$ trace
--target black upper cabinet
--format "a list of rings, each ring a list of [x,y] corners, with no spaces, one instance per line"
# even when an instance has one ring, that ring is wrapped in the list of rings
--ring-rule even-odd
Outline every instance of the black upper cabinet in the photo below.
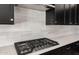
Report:
[[[79,5],[77,4],[55,4],[55,8],[51,11],[46,11],[46,25],[53,25],[51,24],[56,25],[78,25],[79,23],[78,19],[79,19],[78,15],[79,17]],[[54,20],[54,21],[53,22],[53,20]]]
[[[14,24],[14,5],[10,4],[0,4],[0,24]]]

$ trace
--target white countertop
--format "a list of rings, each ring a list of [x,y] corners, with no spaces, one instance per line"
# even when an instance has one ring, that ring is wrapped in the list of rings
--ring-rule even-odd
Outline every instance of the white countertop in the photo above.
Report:
[[[34,55],[41,54],[51,50],[54,50],[55,49],[63,46],[74,42],[79,41],[79,37],[78,26],[68,26],[70,27],[66,26],[47,26],[47,30],[46,33],[47,31],[46,35],[47,33],[46,37],[50,39],[58,42],[59,44],[59,45],[51,47],[37,51],[37,52],[31,53],[28,55],[32,55],[30,54]]]
[[[68,27],[64,26],[47,26],[47,29],[43,37],[42,35],[39,36],[40,33],[36,33],[35,35],[30,35],[29,33],[30,36],[26,36],[26,38],[31,36],[32,38],[29,39],[33,39],[36,38],[34,39],[42,37],[40,38],[45,37],[46,37],[50,39],[58,42],[59,44],[59,45],[51,47],[44,49],[31,53],[27,54],[30,55],[38,55],[45,52],[58,48],[71,43],[75,42],[79,40],[79,38],[78,34],[79,36],[78,31],[78,26],[72,26]],[[6,46],[0,48],[0,52],[1,56],[2,54],[7,55],[16,55],[17,54],[15,48],[13,44],[12,45]],[[72,30],[71,31],[71,29],[72,29]],[[57,32],[57,30],[58,30],[58,31]],[[42,34],[42,33],[41,32],[41,34]],[[54,35],[54,36],[53,37],[53,35]]]

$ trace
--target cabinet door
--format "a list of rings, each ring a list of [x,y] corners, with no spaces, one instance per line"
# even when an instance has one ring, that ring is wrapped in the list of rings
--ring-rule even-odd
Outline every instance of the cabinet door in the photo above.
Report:
[[[13,24],[14,22],[14,5],[10,4],[0,4],[0,24]]]
[[[64,11],[65,7],[64,4],[56,4],[55,7],[56,5],[55,10],[55,15],[57,23],[58,24],[62,25],[63,23],[64,25],[64,13],[65,9]]]
[[[76,11],[77,15],[77,21],[76,19],[78,26],[79,24],[79,4],[77,4],[77,13]]]
[[[55,24],[55,8],[50,8],[49,6],[49,10],[46,11],[46,25],[51,25]]]
[[[70,9],[69,4],[65,4],[65,15],[64,13],[65,17],[64,20],[64,24],[68,25],[70,21],[69,18],[70,20]]]
[[[75,25],[76,23],[76,5],[72,4],[70,4],[70,15],[71,13],[70,17],[71,19],[70,20],[70,24],[71,24]]]

